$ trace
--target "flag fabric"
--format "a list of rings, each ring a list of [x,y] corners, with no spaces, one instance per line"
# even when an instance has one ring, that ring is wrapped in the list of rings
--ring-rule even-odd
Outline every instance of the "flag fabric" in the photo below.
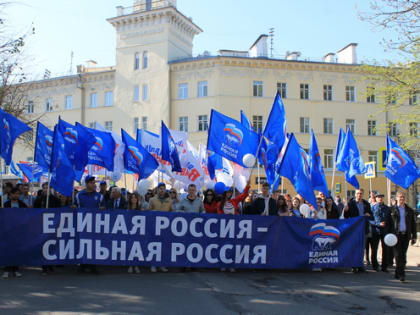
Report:
[[[287,123],[284,105],[281,98],[279,93],[277,92],[264,130],[263,135],[269,140],[274,143],[281,148],[286,140],[286,127]]]
[[[390,136],[387,136],[387,152],[385,176],[394,183],[406,189],[414,182],[420,177],[420,171],[416,165],[410,157],[398,144],[394,142]]]
[[[278,174],[289,179],[298,194],[299,194],[314,207],[317,208],[316,199],[312,187],[308,157],[307,153],[302,149],[295,138],[293,132],[289,137],[284,146],[280,163]]]
[[[10,172],[14,175],[21,179],[24,179],[24,175],[20,169],[18,169],[16,165],[12,159],[10,166]]]
[[[94,144],[88,152],[88,164],[93,165],[103,166],[108,170],[112,172],[114,169],[114,157],[116,146],[115,141],[112,136],[109,132],[102,131],[89,128],[83,126],[76,122],[76,127],[80,128],[93,135],[96,139]]]
[[[216,170],[219,170],[223,168],[223,165],[222,156],[212,151],[208,150],[207,151],[207,166],[210,178],[211,179],[213,180],[215,178],[215,174]]]
[[[339,153],[343,146],[344,141],[346,136],[346,134],[341,127],[339,131],[339,136],[338,136],[336,149],[335,160],[334,160],[336,165],[337,163],[337,161]]]
[[[250,130],[254,130],[253,129],[252,125],[247,117],[243,111],[241,109],[240,113],[241,117],[241,123],[242,125]]]
[[[154,157],[139,143],[132,138],[128,133],[121,129],[122,140],[125,145],[124,158],[124,165],[126,170],[136,173],[139,177],[139,181],[141,179],[147,178],[158,168],[158,163]]]
[[[245,168],[236,163],[232,163],[233,171],[233,184],[236,189],[241,193],[243,192],[248,182],[249,178],[251,174],[251,169],[249,168]]]
[[[37,124],[37,129],[35,145],[34,160],[41,167],[48,170],[50,169],[52,149],[53,145],[53,131],[52,131],[41,123],[39,121]]]
[[[58,124],[54,129],[53,144],[50,170],[51,174],[51,179],[50,186],[60,193],[68,197],[72,196],[73,188],[73,184],[75,177],[73,165],[68,156],[66,150],[66,141],[60,131]]]
[[[161,137],[162,143],[161,147],[162,155],[162,159],[166,161],[171,163],[172,167],[172,171],[181,172],[182,170],[181,164],[177,148],[174,140],[169,130],[166,126],[162,120],[161,127]]]
[[[337,164],[336,166],[339,171],[345,172],[346,181],[358,189],[359,185],[356,175],[365,173],[365,166],[356,142],[350,129],[348,129],[344,140],[338,155],[337,160]]]
[[[33,163],[18,163],[17,165],[23,173],[28,182],[39,182],[42,176],[45,175],[48,171],[44,168],[37,164]]]
[[[248,167],[244,163],[244,156],[250,154],[256,158],[259,142],[259,138],[258,134],[244,126],[239,122],[212,109],[211,115],[207,146],[208,150],[216,153],[244,167]]]
[[[16,140],[20,135],[26,132],[31,130],[31,128],[21,121],[12,115],[0,109],[0,155],[4,160],[6,165],[10,165],[12,159],[13,147]]]
[[[311,179],[311,182],[314,190],[320,191],[324,193],[328,198],[329,194],[328,187],[325,176],[324,169],[322,164],[320,155],[315,136],[313,130],[311,130],[311,137],[309,149],[309,163]]]
[[[228,159],[224,158],[222,158],[222,166],[220,169],[216,169],[215,172],[215,177],[217,182],[222,182],[224,183],[226,187],[230,187],[234,185],[234,170],[232,164]]]

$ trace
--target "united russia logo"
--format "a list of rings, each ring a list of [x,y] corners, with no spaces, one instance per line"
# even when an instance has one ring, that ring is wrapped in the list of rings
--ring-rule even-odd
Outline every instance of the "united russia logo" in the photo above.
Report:
[[[102,151],[103,147],[103,141],[100,137],[96,137],[95,136],[96,140],[93,146],[92,147],[93,150],[96,151]]]
[[[243,136],[243,135],[242,131],[233,124],[231,123],[227,123],[226,125],[225,123],[224,129],[225,135],[228,141],[228,142],[233,143],[240,145],[242,144]]]
[[[136,162],[137,167],[139,167],[141,164],[143,160],[143,156],[139,151],[137,147],[133,146],[128,146],[128,150],[133,158]]]
[[[312,238],[312,251],[309,252],[309,264],[327,264],[338,263],[338,250],[334,250],[335,245],[336,245],[340,238],[340,231],[336,227],[330,226],[323,222],[324,223],[318,223],[314,225],[310,228],[309,234]]]

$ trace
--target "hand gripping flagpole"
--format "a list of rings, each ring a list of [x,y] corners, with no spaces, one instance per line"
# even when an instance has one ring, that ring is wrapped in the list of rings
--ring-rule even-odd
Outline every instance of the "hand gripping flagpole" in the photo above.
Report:
[[[331,195],[334,199],[335,193],[334,184],[335,176],[336,168],[336,164],[334,160],[333,172],[331,182]]]
[[[51,173],[51,172],[50,170],[48,173],[48,178],[47,193],[46,205],[46,209],[50,208],[49,207],[49,204],[50,190]]]

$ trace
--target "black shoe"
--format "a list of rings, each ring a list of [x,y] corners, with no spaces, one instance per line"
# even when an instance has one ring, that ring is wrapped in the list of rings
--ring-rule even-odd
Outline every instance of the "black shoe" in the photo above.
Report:
[[[92,267],[91,269],[91,273],[97,275],[99,274],[99,272],[97,268],[96,267]]]
[[[386,268],[382,268],[381,271],[387,273],[389,272]]]
[[[358,271],[358,269],[356,268],[352,268],[352,272],[356,274]]]
[[[379,272],[380,271],[379,266],[375,266],[374,268],[373,266],[373,270],[376,270],[374,271]]]
[[[405,282],[405,276],[401,276],[399,280],[402,282]]]
[[[396,272],[394,275],[395,280],[396,279],[400,279],[400,277]]]
[[[359,267],[358,270],[359,273],[366,273],[367,272],[365,268],[363,267]]]

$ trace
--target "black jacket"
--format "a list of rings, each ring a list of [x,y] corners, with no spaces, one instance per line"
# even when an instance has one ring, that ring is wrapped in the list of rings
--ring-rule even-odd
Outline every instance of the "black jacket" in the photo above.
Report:
[[[355,197],[348,202],[348,210],[344,212],[344,217],[346,218],[350,218],[359,216],[359,211]],[[368,219],[371,220],[373,219],[373,216],[370,205],[366,200],[362,199],[363,205],[363,213],[364,215],[369,214]],[[366,235],[369,231],[369,222],[370,221],[366,220],[365,229]]]
[[[25,203],[20,200],[18,200],[19,208],[27,208],[27,207],[26,203]],[[11,208],[11,200],[9,200],[4,203],[4,208]]]
[[[410,206],[405,205],[405,212],[406,232],[407,234],[411,240],[417,239],[416,220],[415,214],[414,210],[409,207]],[[393,206],[391,210],[391,214],[393,221],[393,226],[395,233],[399,233],[400,216],[400,212],[397,206]]]
[[[264,198],[260,197],[258,197],[253,201],[252,206],[247,209],[248,214],[244,212],[244,214],[260,215],[264,212],[265,206],[265,202]],[[277,211],[278,211],[276,200],[270,197],[268,206],[269,208],[269,215],[277,215]]]
[[[127,204],[124,198],[121,197],[119,203],[119,207],[118,205],[117,209],[127,209]],[[107,209],[115,209],[114,206],[115,199],[110,199],[106,202],[105,207]]]
[[[41,195],[43,196],[39,196],[35,199],[33,207],[36,208],[46,208],[46,203],[47,199],[45,195]],[[50,194],[49,203],[49,208],[57,208],[61,206],[60,200],[56,197],[54,195]]]
[[[394,231],[393,226],[393,221],[391,215],[391,210],[387,205],[378,203],[371,207],[374,218],[374,225],[372,225],[372,229],[373,235],[385,235]],[[385,227],[381,227],[380,224],[381,222],[385,222]]]

